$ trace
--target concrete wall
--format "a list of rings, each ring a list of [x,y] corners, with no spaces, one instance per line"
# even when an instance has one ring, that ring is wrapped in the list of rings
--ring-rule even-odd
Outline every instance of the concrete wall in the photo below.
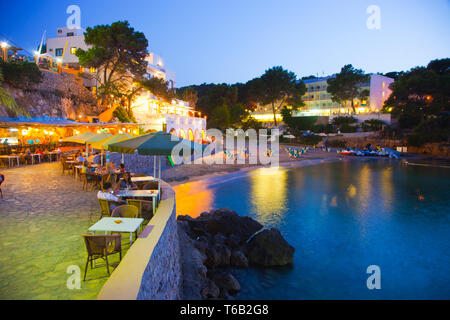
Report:
[[[391,124],[391,114],[387,114],[378,112],[376,113],[361,114],[351,115],[351,116],[357,119],[360,123],[365,121],[367,120],[374,119],[381,120],[387,123],[387,124]],[[339,115],[333,115],[329,117],[329,122],[331,123],[333,119],[333,118],[341,116]]]
[[[384,102],[390,95],[392,91],[389,89],[389,85],[394,82],[394,79],[384,76],[377,74],[372,74],[370,78],[370,108],[373,110],[380,110],[383,106]]]
[[[168,183],[162,182],[162,198],[156,213],[131,247],[121,262],[104,285],[98,296],[99,300],[142,300],[181,299],[182,291],[182,276],[175,208],[175,193]]]

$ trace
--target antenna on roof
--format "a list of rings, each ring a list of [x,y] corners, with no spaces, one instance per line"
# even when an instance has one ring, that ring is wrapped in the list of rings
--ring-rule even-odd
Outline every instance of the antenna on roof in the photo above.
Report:
[[[44,38],[45,38],[46,30],[44,30],[43,35],[41,39],[41,44],[40,42],[39,50],[37,54],[37,64],[39,67],[39,62],[42,49]]]

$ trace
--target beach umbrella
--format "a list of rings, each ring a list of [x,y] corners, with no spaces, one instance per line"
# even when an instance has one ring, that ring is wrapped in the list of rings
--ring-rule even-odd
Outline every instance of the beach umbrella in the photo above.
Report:
[[[94,142],[91,145],[92,148],[99,149],[108,150],[108,146],[111,144],[113,144],[127,139],[132,138],[132,135],[126,133],[124,134],[119,134],[112,136],[106,138],[100,141]]]
[[[65,142],[72,142],[77,143],[84,144],[86,145],[86,149],[88,155],[89,154],[88,149],[86,142],[87,139],[91,138],[97,134],[88,131],[81,134],[69,137],[62,139]]]
[[[112,135],[111,134],[103,133],[97,133],[92,136],[87,138],[85,141],[87,144],[92,144],[106,139],[112,137]]]
[[[151,155],[159,157],[159,168],[158,173],[159,177],[158,184],[158,196],[159,198],[161,173],[161,160],[160,156],[170,156],[174,147],[180,143],[190,147],[191,152],[200,148],[202,151],[205,146],[188,140],[182,139],[169,133],[161,132],[156,132],[128,139],[117,143],[111,144],[107,147],[109,151],[133,154],[136,150],[139,155]],[[154,160],[154,174],[156,171],[156,163]]]
[[[96,134],[88,131],[81,134],[69,137],[63,138],[62,141],[67,142],[72,142],[76,143],[85,144],[87,139],[95,135]]]
[[[91,144],[102,141],[108,138],[112,137],[112,135],[111,134],[103,133],[97,133],[92,136],[87,138],[86,141],[87,148]],[[101,154],[101,164],[103,167],[103,157]],[[88,154],[89,156],[89,151]],[[103,155],[103,152],[102,153]]]
[[[92,143],[91,146],[96,149],[101,149],[102,151],[101,164],[103,167],[103,150],[108,150],[108,145],[122,141],[127,139],[132,138],[132,135],[126,133],[124,134],[119,134],[112,136],[110,136],[102,140],[95,142]],[[122,154],[122,164],[123,162],[123,152]]]

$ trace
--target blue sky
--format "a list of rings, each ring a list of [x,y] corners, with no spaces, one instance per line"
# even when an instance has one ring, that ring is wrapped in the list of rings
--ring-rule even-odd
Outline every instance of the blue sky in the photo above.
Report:
[[[48,37],[56,36],[56,28],[65,25],[67,17],[66,8],[73,3],[81,7],[81,27],[112,23],[118,20],[128,20],[134,28],[145,33],[151,50],[163,57],[166,67],[176,72],[178,87],[191,84],[244,82],[262,74],[269,67],[280,65],[296,73],[299,77],[314,74],[325,75],[338,72],[343,65],[349,63],[368,72],[386,72],[396,70],[406,70],[418,65],[425,65],[432,59],[450,57],[450,0],[367,0],[209,0],[123,1],[113,0],[77,1],[73,0],[45,1],[2,1],[0,5],[0,36],[6,36],[16,44],[30,51],[35,50],[45,29]],[[368,5],[378,5],[381,10],[381,30],[369,30],[365,24],[369,16],[366,12]]]

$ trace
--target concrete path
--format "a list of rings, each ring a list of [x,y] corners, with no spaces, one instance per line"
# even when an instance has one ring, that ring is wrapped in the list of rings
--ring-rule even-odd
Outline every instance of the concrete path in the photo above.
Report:
[[[83,282],[85,260],[87,256],[82,234],[87,233],[87,229],[99,219],[100,213],[95,191],[82,191],[82,182],[74,180],[70,175],[61,175],[61,163],[46,163],[37,165],[10,169],[0,169],[0,173],[5,174],[6,180],[2,186],[4,198],[0,203],[0,299],[95,299],[102,286],[107,279],[107,274],[105,266],[88,271],[88,279],[94,280]],[[68,289],[67,281],[71,275],[67,273],[67,268],[73,265],[80,267],[81,289]],[[113,261],[118,262],[118,255]],[[99,259],[98,264],[104,264]]]

